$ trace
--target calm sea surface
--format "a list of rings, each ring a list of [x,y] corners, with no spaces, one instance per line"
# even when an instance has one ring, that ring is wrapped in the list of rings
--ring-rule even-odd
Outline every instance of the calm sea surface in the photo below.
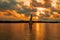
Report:
[[[29,28],[29,23],[0,23],[0,40],[60,40],[60,23],[33,23],[32,27],[32,31],[30,27]]]

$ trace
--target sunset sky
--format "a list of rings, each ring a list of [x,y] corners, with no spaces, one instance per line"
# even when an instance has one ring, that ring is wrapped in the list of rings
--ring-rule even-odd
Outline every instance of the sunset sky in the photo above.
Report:
[[[60,14],[59,14],[60,12],[59,12],[60,11],[60,6],[59,6],[60,4],[57,4],[57,3],[60,3],[60,2],[57,2],[58,0],[55,0],[55,1],[54,0],[51,0],[52,2],[50,2],[50,0],[48,0],[48,2],[46,2],[47,0],[44,1],[44,0],[36,0],[36,2],[32,0],[0,0],[0,15],[1,17],[0,18],[2,18],[2,17],[5,18],[4,16],[9,15],[9,13],[13,15],[10,16],[10,18],[14,18],[14,17],[19,19],[29,19],[29,17],[25,17],[27,15],[29,16],[30,14],[32,14],[32,12],[34,13],[33,15],[35,15],[33,18],[35,20],[35,19],[39,19],[41,17],[41,14],[45,15],[45,16],[42,17],[46,17],[46,14],[49,15],[49,18],[54,18],[55,16],[57,17],[59,15],[60,18]],[[23,3],[20,5],[20,3]],[[55,15],[52,15],[52,13]],[[6,17],[6,18],[9,18],[9,17]],[[50,2],[49,4],[48,2]],[[45,3],[47,4],[45,5]],[[2,10],[4,10],[3,12]],[[9,10],[8,12],[7,10]],[[58,15],[56,16],[56,14]],[[52,7],[54,7],[52,8]],[[51,12],[53,12],[51,13]],[[51,5],[51,6],[50,5]],[[7,12],[7,13],[6,12]],[[29,14],[29,15],[28,14]],[[12,17],[11,17],[12,16]]]

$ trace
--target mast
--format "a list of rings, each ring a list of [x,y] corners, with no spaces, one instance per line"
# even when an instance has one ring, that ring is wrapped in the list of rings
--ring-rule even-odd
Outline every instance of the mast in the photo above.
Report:
[[[32,32],[32,13],[30,19],[29,23],[29,27]]]

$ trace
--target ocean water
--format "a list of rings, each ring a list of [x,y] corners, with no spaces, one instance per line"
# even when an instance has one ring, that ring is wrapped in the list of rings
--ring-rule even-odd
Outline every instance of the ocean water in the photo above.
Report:
[[[60,40],[60,23],[33,23],[32,25],[32,29],[29,24],[30,23],[0,23],[0,40]]]

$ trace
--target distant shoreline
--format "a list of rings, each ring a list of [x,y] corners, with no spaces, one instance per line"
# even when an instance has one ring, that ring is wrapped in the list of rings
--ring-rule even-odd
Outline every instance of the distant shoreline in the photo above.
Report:
[[[0,23],[30,23],[30,21],[0,21]],[[60,23],[60,21],[32,21],[32,23]]]

